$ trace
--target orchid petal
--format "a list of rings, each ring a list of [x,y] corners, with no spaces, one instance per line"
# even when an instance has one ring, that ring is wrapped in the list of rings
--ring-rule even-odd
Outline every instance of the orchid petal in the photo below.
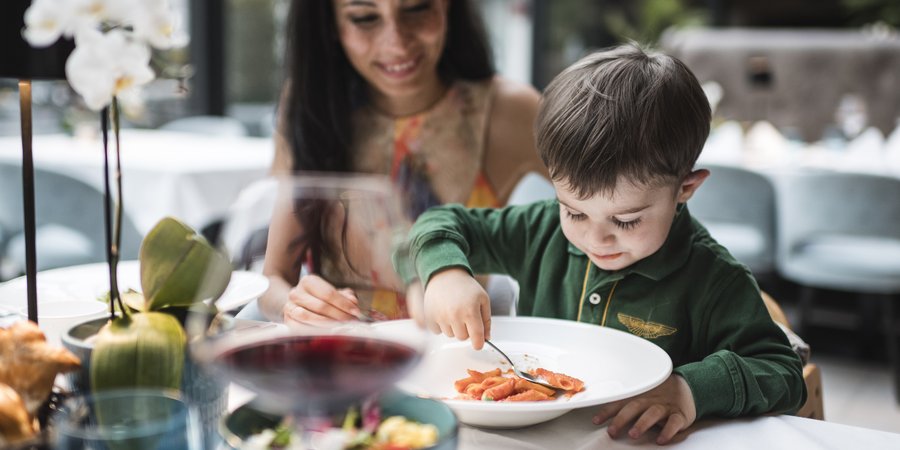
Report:
[[[132,41],[122,30],[112,30],[103,35],[95,30],[80,32],[76,37],[76,48],[67,62],[66,71],[70,84],[85,100],[89,107],[96,110],[108,105],[113,96],[142,86],[154,79],[155,75],[149,66],[150,52],[146,45]]]
[[[40,0],[35,2],[25,11],[24,20],[26,27],[23,31],[23,36],[30,45],[37,47],[45,47],[51,45],[57,41],[62,34],[67,25],[67,18],[70,17],[65,9],[59,0]]]

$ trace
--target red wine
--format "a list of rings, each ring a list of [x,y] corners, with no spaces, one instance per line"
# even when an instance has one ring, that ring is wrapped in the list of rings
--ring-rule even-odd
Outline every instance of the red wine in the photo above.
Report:
[[[420,356],[414,349],[396,342],[353,336],[325,335],[321,336],[286,336],[254,343],[227,350],[218,357],[216,363],[236,383],[257,393],[259,402],[278,412],[311,412],[322,413],[337,412],[368,395],[387,387],[408,372],[417,363]]]

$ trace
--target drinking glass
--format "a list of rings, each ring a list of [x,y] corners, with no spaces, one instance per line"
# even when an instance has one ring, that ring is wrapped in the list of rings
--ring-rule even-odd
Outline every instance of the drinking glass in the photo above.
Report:
[[[153,389],[129,389],[106,390],[97,393],[76,396],[65,400],[59,409],[50,418],[50,438],[53,448],[61,450],[149,450],[153,449],[180,450],[197,450],[201,448],[199,430],[194,414],[176,391]]]
[[[396,327],[378,327],[378,320],[404,318],[408,309],[421,308],[419,290],[413,289],[399,272],[410,272],[403,245],[410,223],[400,196],[387,178],[360,175],[332,176],[317,174],[300,174],[280,179],[276,209],[293,212],[291,227],[295,232],[285,240],[289,248],[273,248],[271,239],[268,252],[287,251],[296,256],[299,272],[318,275],[336,287],[357,298],[361,314],[352,320],[315,322],[311,324],[284,326],[240,326],[232,317],[211,309],[193,312],[188,318],[188,334],[192,344],[192,354],[213,373],[256,394],[254,407],[276,414],[290,415],[308,440],[312,430],[325,428],[331,417],[390,387],[418,363],[429,340],[427,332],[414,321],[408,320]]]

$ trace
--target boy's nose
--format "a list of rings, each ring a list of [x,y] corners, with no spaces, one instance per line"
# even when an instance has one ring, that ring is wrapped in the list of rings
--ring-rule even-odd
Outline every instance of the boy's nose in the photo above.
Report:
[[[599,250],[607,247],[615,242],[615,232],[607,227],[600,226],[593,229],[589,238],[589,244],[590,248]]]

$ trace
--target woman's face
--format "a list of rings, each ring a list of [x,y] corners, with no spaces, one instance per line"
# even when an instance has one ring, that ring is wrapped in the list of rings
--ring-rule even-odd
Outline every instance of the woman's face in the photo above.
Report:
[[[437,73],[437,65],[444,47],[447,27],[447,11],[450,0],[332,0],[335,6],[336,22],[341,44],[351,64],[369,84],[375,97],[376,106],[384,106],[390,109],[416,109],[402,103],[413,101],[423,102],[425,108],[438,99],[442,93],[443,88]]]

